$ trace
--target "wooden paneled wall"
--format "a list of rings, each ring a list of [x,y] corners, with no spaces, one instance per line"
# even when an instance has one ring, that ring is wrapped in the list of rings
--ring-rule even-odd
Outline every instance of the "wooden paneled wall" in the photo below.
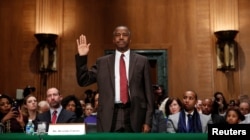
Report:
[[[198,92],[200,98],[211,97],[215,91],[219,91],[223,92],[228,100],[234,98],[241,94],[246,94],[250,95],[249,77],[250,65],[248,62],[250,56],[249,41],[250,29],[249,30],[250,21],[250,12],[249,8],[250,4],[250,0],[158,0],[128,0],[124,1],[110,0],[35,0],[25,0],[21,1],[17,0],[0,0],[0,25],[2,33],[0,35],[1,48],[0,55],[1,66],[0,73],[0,93],[8,93],[15,98],[16,88],[23,88],[27,85],[31,85],[37,88],[36,93],[39,98],[45,98],[45,89],[52,86],[58,87],[63,95],[74,94],[83,99],[83,94],[86,89],[91,89],[95,90],[97,88],[95,84],[88,87],[79,87],[76,81],[75,60],[74,56],[77,52],[76,47],[76,40],[81,33],[87,35],[87,41],[91,43],[91,49],[88,58],[89,66],[95,63],[96,58],[104,55],[104,50],[115,48],[112,44],[112,32],[116,25],[128,25],[132,32],[132,38],[131,49],[168,49],[168,95],[173,96],[182,97],[184,90],[194,90]],[[41,84],[42,78],[38,68],[38,50],[36,47],[37,41],[34,36],[38,29],[38,25],[46,22],[51,23],[54,27],[59,35],[57,42],[59,48],[58,59],[58,72],[49,75],[46,88]],[[239,44],[239,66],[236,71],[225,73],[216,70],[215,47],[215,40],[214,31],[223,29],[220,27],[234,28],[239,30],[236,40]],[[220,17],[225,17],[224,21]],[[40,29],[45,27],[40,26]],[[227,23],[225,26],[223,22]]]

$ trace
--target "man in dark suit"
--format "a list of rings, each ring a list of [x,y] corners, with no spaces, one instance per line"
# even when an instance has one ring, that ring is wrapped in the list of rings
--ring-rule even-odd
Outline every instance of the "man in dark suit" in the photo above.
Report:
[[[47,100],[50,106],[50,110],[40,114],[37,117],[38,121],[45,122],[46,122],[46,131],[48,131],[49,124],[54,123],[52,124],[59,123],[73,123],[76,118],[76,116],[74,112],[68,111],[62,108],[61,103],[61,97],[60,93],[58,89],[54,87],[47,89]]]
[[[129,45],[131,41],[131,34],[129,30],[126,26],[119,26],[115,28],[113,35],[113,43],[116,47],[116,50],[114,54],[104,56],[98,59],[95,65],[88,69],[87,64],[87,55],[89,51],[90,45],[87,41],[85,36],[81,35],[77,42],[78,53],[75,58],[76,58],[77,79],[80,86],[87,86],[96,82],[99,90],[99,101],[97,113],[97,132],[150,132],[151,127],[152,123],[152,117],[154,108],[153,105],[153,94],[151,81],[149,64],[148,59],[144,56],[134,53],[129,49]],[[120,60],[125,62],[127,83],[126,81],[125,84],[120,84],[120,79],[124,79],[125,76],[121,76],[119,72]],[[122,96],[120,90],[124,85],[128,87],[127,93],[129,97],[127,102],[122,102]],[[123,60],[120,57],[124,55],[123,59]]]
[[[210,119],[210,117],[206,115],[199,113],[195,107],[196,104],[198,99],[197,93],[194,91],[185,91],[184,95],[183,96],[183,105],[184,109],[183,109],[179,112],[175,114],[169,115],[169,117],[167,123],[167,132],[170,133],[205,133],[208,131],[207,128],[208,123]]]

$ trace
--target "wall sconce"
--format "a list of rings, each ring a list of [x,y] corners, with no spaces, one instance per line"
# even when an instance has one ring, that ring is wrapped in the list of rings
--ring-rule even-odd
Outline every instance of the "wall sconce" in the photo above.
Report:
[[[236,36],[238,32],[237,30],[227,30],[223,31],[218,31],[214,33],[217,38],[216,46],[217,64],[217,70],[226,71],[235,70],[236,68],[237,49],[237,43],[234,39]]]
[[[38,43],[37,47],[39,47],[40,58],[39,69],[40,71],[43,75],[43,85],[46,86],[47,84],[47,75],[49,72],[53,72],[57,71],[57,49],[56,40],[58,36],[59,35],[54,34],[38,33],[34,35],[37,39],[39,43]]]
[[[59,35],[54,34],[38,33],[39,34],[35,34],[35,36],[37,39],[39,43],[37,46],[38,48],[39,46],[40,54],[40,66],[39,70],[42,72],[52,72],[57,70],[56,62],[57,60],[56,54],[57,48],[56,50],[57,45],[56,44],[56,40],[58,36]]]

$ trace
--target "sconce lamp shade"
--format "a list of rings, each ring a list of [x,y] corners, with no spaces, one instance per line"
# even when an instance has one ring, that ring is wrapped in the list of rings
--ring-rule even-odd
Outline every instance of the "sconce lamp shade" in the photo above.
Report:
[[[224,31],[218,31],[214,33],[217,38],[216,47],[217,65],[217,70],[227,71],[231,70],[235,70],[236,68],[237,49],[237,43],[234,39],[236,36],[238,32],[237,30],[226,30]]]
[[[54,34],[38,33],[39,34],[35,34],[35,36],[37,39],[39,43],[38,43],[37,47],[39,47],[40,53],[40,71],[43,72],[49,72],[56,71],[57,69],[56,63],[57,61],[57,49],[56,40],[58,36],[59,35]]]

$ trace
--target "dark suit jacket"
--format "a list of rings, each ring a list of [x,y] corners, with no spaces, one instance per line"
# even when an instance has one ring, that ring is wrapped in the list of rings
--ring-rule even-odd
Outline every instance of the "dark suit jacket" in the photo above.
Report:
[[[167,123],[167,133],[177,133],[178,131],[178,124],[179,120],[180,112],[170,115],[169,116]],[[211,118],[210,116],[199,113],[201,124],[202,128],[202,132],[204,133],[207,133],[208,129],[207,130],[207,126],[209,122],[209,121]]]
[[[55,123],[73,123],[75,121],[76,117],[75,113],[70,111],[68,111],[64,109],[62,109],[57,119],[57,122]],[[49,124],[51,123],[51,115],[50,111],[47,111],[41,114],[38,114],[37,119],[38,123],[40,121],[46,122],[46,131],[48,131]]]
[[[211,114],[212,122],[214,124],[226,124],[226,122],[225,117],[221,116],[217,114]]]
[[[166,126],[167,126],[166,122],[167,122],[165,117],[164,116],[163,112],[160,110],[156,109],[153,116],[152,127],[151,132],[154,133],[164,133],[162,132],[166,133]]]
[[[111,129],[114,108],[115,94],[115,74],[114,70],[115,60],[115,54],[107,55],[97,59],[96,64],[88,70],[87,63],[87,56],[79,56],[77,53],[76,58],[77,79],[80,86],[87,86],[93,83],[97,82],[98,89],[99,93],[99,97],[97,119],[97,132],[109,132]],[[144,56],[134,53],[131,50],[130,54],[129,73],[129,84],[131,107],[130,117],[131,119],[131,126],[134,132],[141,132],[143,123],[147,123],[150,127],[152,123],[153,105],[153,96],[149,64],[148,59]]]

